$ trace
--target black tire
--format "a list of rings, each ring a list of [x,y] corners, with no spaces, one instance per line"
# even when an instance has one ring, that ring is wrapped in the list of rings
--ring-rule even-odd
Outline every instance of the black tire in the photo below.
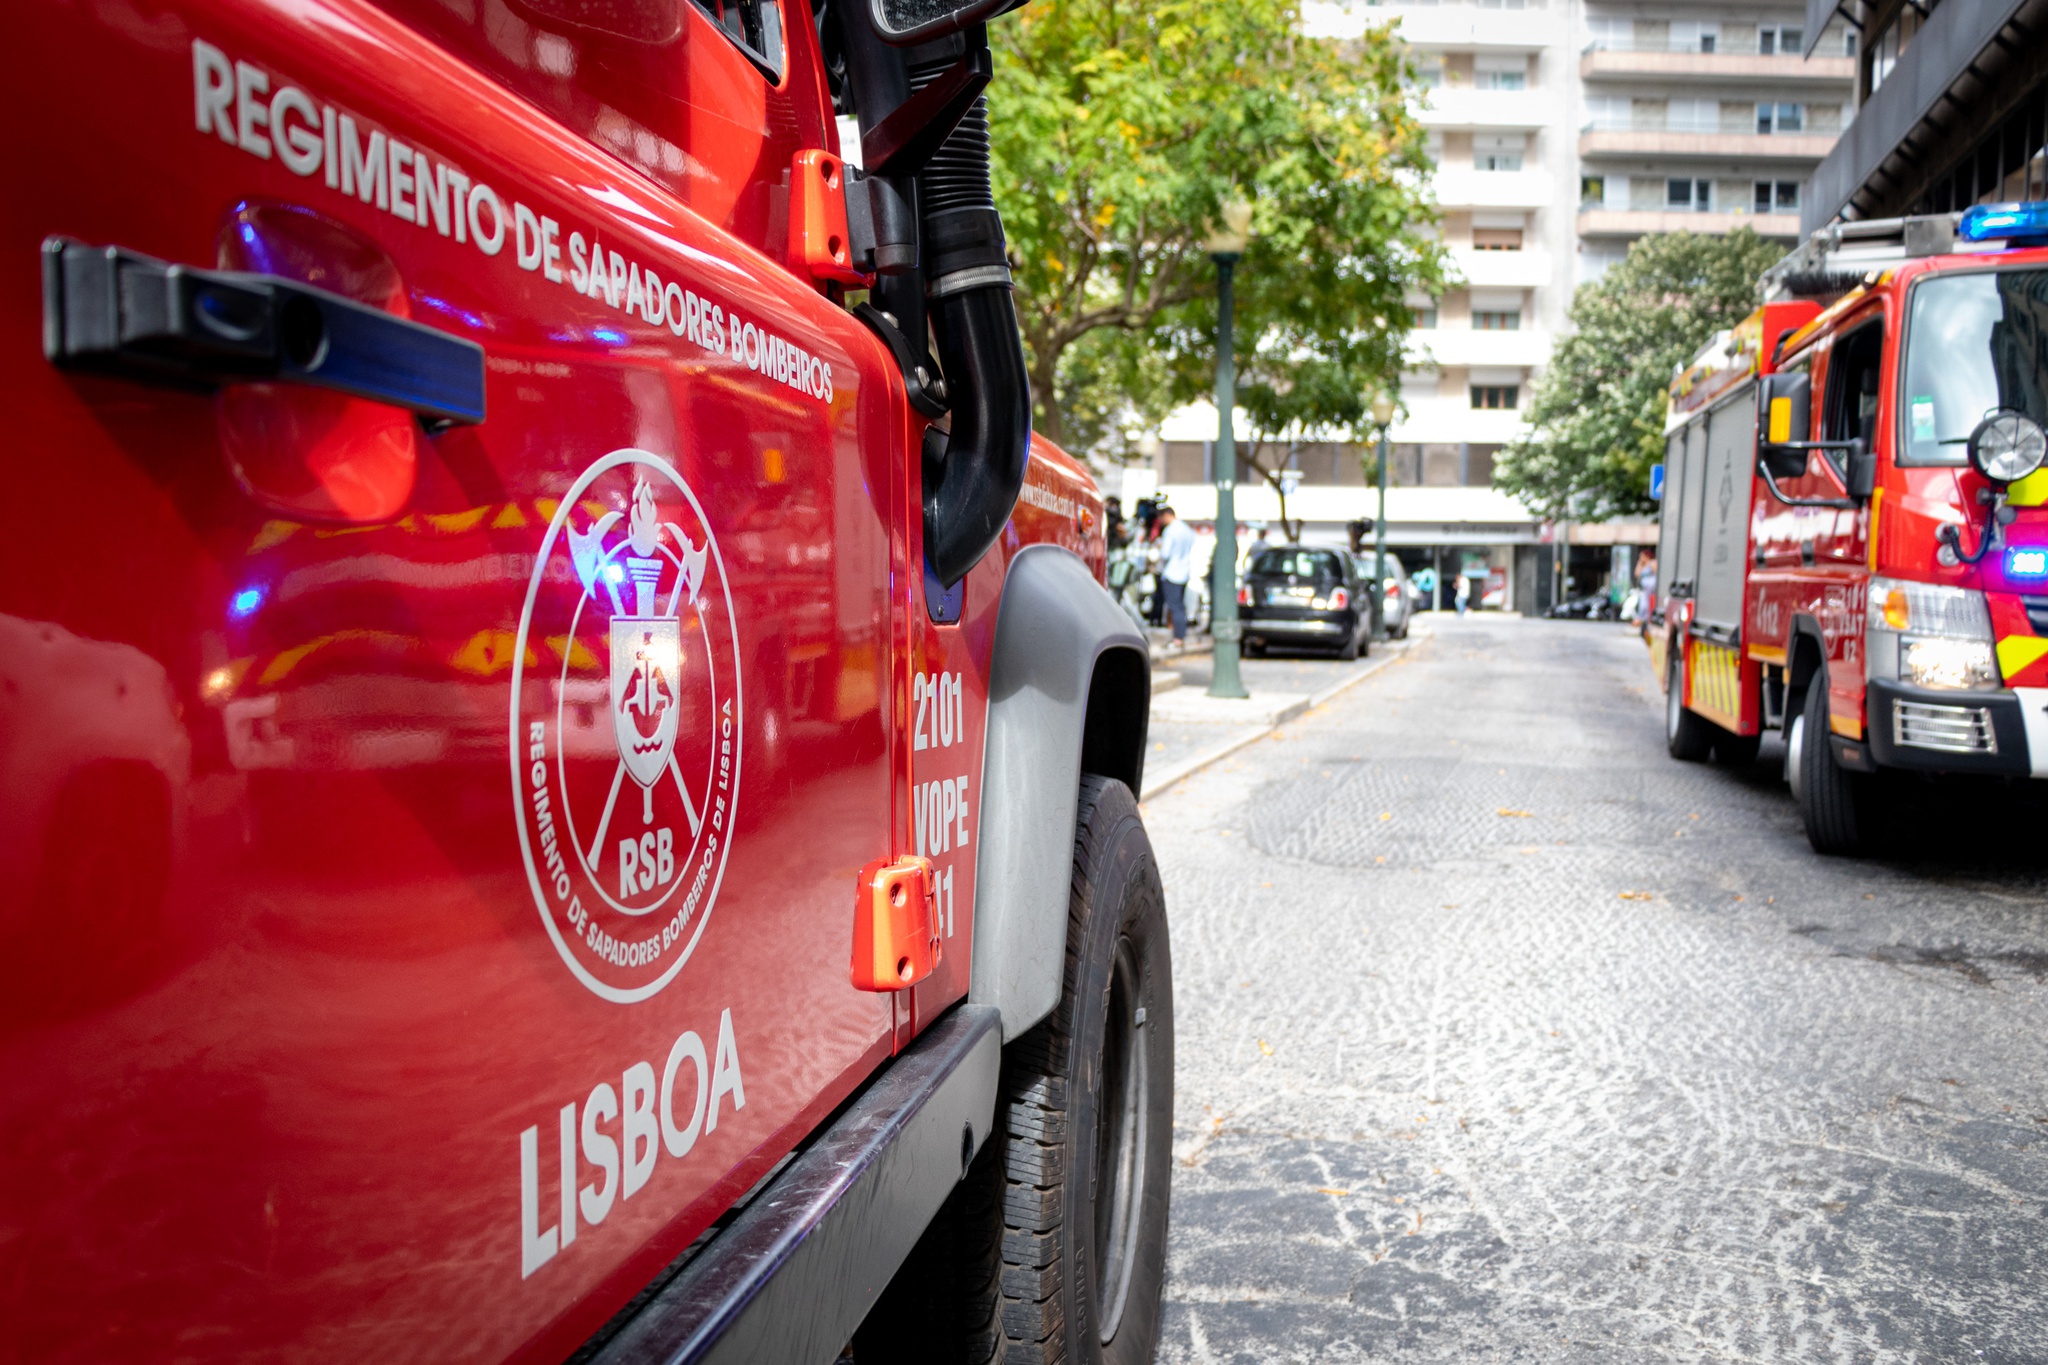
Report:
[[[1825,855],[1853,855],[1865,851],[1871,831],[1867,777],[1845,769],[1835,760],[1830,735],[1826,674],[1817,674],[1808,684],[1803,706],[1797,796],[1804,829],[1814,850]]]
[[[1253,657],[1265,657],[1267,653],[1267,643],[1263,640],[1254,639],[1245,641],[1245,651]]]
[[[1053,1013],[1005,1048],[997,1125],[959,1187],[869,1316],[853,1343],[856,1361],[1028,1365],[1146,1365],[1153,1359],[1160,1331],[1169,1191],[1173,1054],[1170,950],[1162,884],[1134,799],[1123,783],[1084,777],[1078,810],[1062,998]]]
[[[1352,662],[1357,660],[1362,652],[1360,640],[1354,634],[1338,652],[1338,660],[1345,662]]]
[[[1699,762],[1707,758],[1719,728],[1683,706],[1683,682],[1684,666],[1681,659],[1674,659],[1669,674],[1666,692],[1666,723],[1667,749],[1671,757],[1680,761]]]
[[[1745,769],[1755,764],[1761,745],[1762,735],[1739,735],[1724,729],[1713,738],[1714,759],[1723,766],[1739,769]]]

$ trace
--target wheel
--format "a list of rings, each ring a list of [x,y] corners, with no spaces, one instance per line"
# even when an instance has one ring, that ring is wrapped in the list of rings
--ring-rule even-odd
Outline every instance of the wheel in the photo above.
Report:
[[[1761,744],[1761,735],[1739,735],[1724,729],[1712,740],[1715,760],[1724,766],[1740,769],[1750,767],[1755,763]]]
[[[1355,634],[1338,650],[1338,660],[1346,662],[1356,661],[1361,655],[1361,642]]]
[[[1053,1013],[1005,1048],[997,1125],[972,1167],[853,1339],[858,1362],[1006,1362],[1144,1365],[1154,1356],[1160,1328],[1169,1190],[1173,1051],[1170,950],[1161,879],[1133,797],[1122,783],[1089,775],[1083,779],[1077,818],[1062,999]]]
[[[1399,628],[1391,634],[1391,638],[1401,640],[1407,640],[1409,633],[1410,619],[1409,615],[1404,613]]]
[[[1683,663],[1674,659],[1667,686],[1666,717],[1667,749],[1672,757],[1681,761],[1694,762],[1703,761],[1708,755],[1718,728],[1683,705]]]
[[[1870,830],[1866,777],[1839,766],[1829,742],[1828,692],[1825,674],[1818,674],[1809,682],[1795,737],[1797,776],[1794,788],[1806,834],[1816,853],[1835,855],[1863,852]]]
[[[1245,651],[1253,657],[1264,657],[1267,653],[1267,643],[1263,640],[1246,640],[1245,645]]]

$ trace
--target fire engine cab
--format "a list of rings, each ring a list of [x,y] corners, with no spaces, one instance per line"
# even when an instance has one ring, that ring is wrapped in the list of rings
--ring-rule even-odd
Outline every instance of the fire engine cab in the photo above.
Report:
[[[1887,773],[2048,776],[2048,418],[2048,203],[2006,204],[1951,215],[1841,224],[1822,230],[1765,275],[1765,304],[1740,326],[1710,343],[1671,387],[1659,560],[1666,591],[1652,637],[1653,661],[1666,688],[1667,746],[1677,758],[1751,762],[1766,729],[1785,735],[1785,769],[1814,848],[1831,854],[1864,848],[1881,813]]]
[[[0,1360],[1150,1360],[1164,1269],[1173,1018],[1164,897],[1138,812],[1150,676],[1146,643],[1104,591],[1103,503],[1082,465],[1034,435],[1002,227],[989,187],[989,29],[1017,0],[121,0],[10,11],[15,70],[0,101],[12,152],[0,223],[0,343],[13,358],[0,586]]]

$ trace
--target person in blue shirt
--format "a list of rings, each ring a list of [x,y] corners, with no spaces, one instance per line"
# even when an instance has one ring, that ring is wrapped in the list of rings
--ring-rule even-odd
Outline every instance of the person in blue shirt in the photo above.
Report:
[[[1179,518],[1171,507],[1161,508],[1158,547],[1160,558],[1160,584],[1171,625],[1174,649],[1183,648],[1187,627],[1186,592],[1193,569],[1196,536]]]

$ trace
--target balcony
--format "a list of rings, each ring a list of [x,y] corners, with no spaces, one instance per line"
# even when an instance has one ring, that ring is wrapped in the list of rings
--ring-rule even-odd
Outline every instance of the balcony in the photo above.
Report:
[[[1541,250],[1506,251],[1453,247],[1449,252],[1466,286],[1485,288],[1539,288],[1553,284],[1553,262],[1549,253]]]
[[[1533,9],[1518,11],[1452,5],[1382,6],[1327,0],[1309,0],[1303,10],[1303,26],[1309,37],[1357,39],[1367,25],[1380,26],[1399,21],[1401,38],[1411,46],[1497,52],[1519,51],[1531,52],[1565,41],[1569,23],[1560,13]]]
[[[1581,210],[1577,216],[1577,232],[1582,237],[1628,237],[1680,231],[1718,235],[1746,226],[1765,237],[1795,239],[1800,235],[1798,214],[1758,214],[1742,212],[1637,211],[1595,208]]]
[[[1390,441],[1406,444],[1442,444],[1464,442],[1479,444],[1507,444],[1526,432],[1522,412],[1515,410],[1470,409],[1468,397],[1462,392],[1454,398],[1433,398],[1410,400],[1408,413],[1391,428]]]
[[[1662,82],[1709,81],[1727,84],[1752,83],[1853,86],[1856,68],[1854,58],[1818,58],[1808,61],[1795,55],[1747,53],[1723,50],[1710,53],[1661,49],[1623,50],[1611,46],[1588,49],[1581,58],[1580,75],[1584,80],[1621,79]]]
[[[1554,201],[1555,189],[1553,175],[1544,171],[1479,171],[1469,166],[1439,167],[1429,182],[1439,205],[1446,208],[1508,208],[1531,209],[1550,207]]]
[[[1664,129],[1594,128],[1580,134],[1578,152],[1581,159],[1604,157],[1636,157],[1666,160],[1817,162],[1825,156],[1836,140],[1837,133],[1767,134],[1724,132],[1681,132]]]
[[[1427,352],[1428,364],[1444,367],[1536,367],[1547,363],[1554,339],[1548,332],[1538,330],[1486,331],[1463,328],[1438,328],[1412,332],[1409,337],[1410,353]]]
[[[1526,131],[1539,129],[1557,120],[1556,104],[1550,91],[1481,90],[1467,86],[1446,86],[1425,90],[1423,104],[1416,115],[1425,128]]]

